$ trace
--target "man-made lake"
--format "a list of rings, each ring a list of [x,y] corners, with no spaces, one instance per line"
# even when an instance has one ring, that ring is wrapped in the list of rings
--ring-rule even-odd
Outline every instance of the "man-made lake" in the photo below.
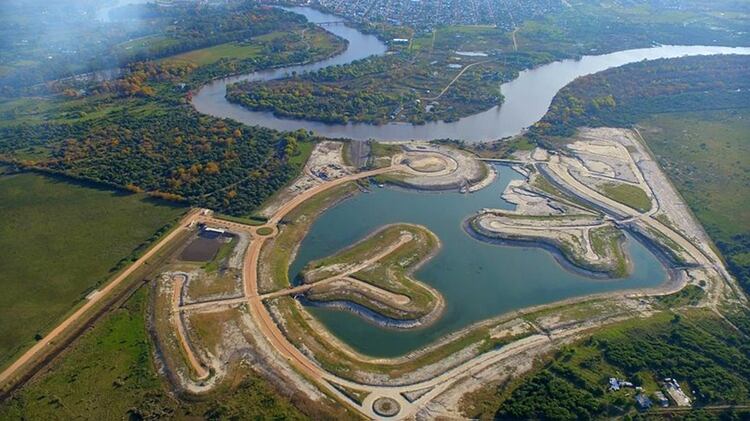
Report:
[[[198,111],[218,117],[233,119],[249,125],[258,125],[279,130],[311,130],[322,136],[333,138],[348,138],[356,140],[374,139],[387,141],[408,140],[428,140],[444,138],[462,139],[468,141],[492,140],[514,135],[537,121],[543,116],[556,93],[565,85],[580,76],[646,59],[669,58],[690,55],[725,54],[750,54],[750,48],[738,48],[703,46],[662,46],[651,48],[629,50],[596,56],[585,56],[578,60],[564,60],[522,72],[518,78],[502,85],[501,90],[505,98],[504,104],[454,122],[436,122],[419,125],[392,123],[378,126],[364,123],[332,124],[310,121],[279,118],[268,112],[256,112],[228,102],[225,98],[227,84],[247,80],[258,81],[278,79],[292,74],[313,71],[332,65],[346,64],[356,60],[385,53],[387,47],[373,35],[365,35],[354,29],[343,25],[332,25],[325,29],[349,41],[348,49],[341,54],[326,60],[306,65],[293,66],[217,80],[202,87],[193,98],[193,104]],[[288,8],[293,11],[304,15],[312,22],[338,21],[342,18],[307,8]]]
[[[373,356],[397,356],[427,345],[443,336],[481,320],[526,307],[584,295],[626,289],[658,286],[667,279],[666,270],[659,260],[642,244],[632,238],[628,240],[627,247],[633,260],[634,271],[629,277],[621,279],[595,279],[565,270],[550,252],[536,247],[501,246],[480,241],[470,236],[462,226],[464,220],[482,208],[514,208],[500,197],[510,180],[522,177],[507,166],[498,166],[498,179],[490,186],[473,194],[419,192],[388,188],[374,188],[371,193],[357,195],[326,211],[313,225],[290,268],[291,280],[308,261],[331,255],[361,239],[383,225],[400,222],[420,224],[434,232],[440,239],[442,247],[438,254],[415,273],[415,278],[431,285],[441,292],[446,300],[446,311],[434,325],[414,330],[396,330],[379,327],[349,312],[319,308],[307,308],[315,315],[337,336],[357,350]]]

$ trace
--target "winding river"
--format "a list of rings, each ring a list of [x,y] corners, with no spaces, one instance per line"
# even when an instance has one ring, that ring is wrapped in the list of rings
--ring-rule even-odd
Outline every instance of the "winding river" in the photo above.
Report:
[[[217,117],[233,119],[249,125],[257,125],[280,130],[311,130],[322,136],[333,138],[347,138],[357,140],[375,139],[388,141],[423,140],[450,138],[472,141],[492,140],[515,135],[541,118],[547,110],[555,94],[564,86],[577,77],[630,63],[647,59],[670,58],[689,55],[732,54],[750,54],[750,48],[739,48],[708,46],[661,46],[650,48],[626,50],[604,55],[585,56],[578,60],[566,60],[555,62],[533,69],[521,72],[518,78],[500,86],[505,99],[504,104],[454,122],[435,122],[419,125],[396,123],[377,125],[363,123],[329,124],[320,122],[279,118],[268,112],[251,111],[239,105],[230,103],[225,99],[226,85],[242,81],[267,81],[286,77],[294,72],[299,73],[316,70],[333,65],[339,65],[372,56],[385,54],[387,47],[374,36],[365,34],[344,25],[325,26],[327,30],[348,41],[348,49],[337,56],[319,62],[264,71],[216,80],[202,87],[193,98],[192,104],[200,112]],[[308,8],[299,7],[287,9],[306,16],[310,22],[341,21],[339,17]]]
[[[522,177],[508,167],[498,166],[498,180],[486,188],[473,194],[415,192],[389,188],[375,189],[370,194],[361,194],[331,208],[315,221],[301,245],[289,273],[293,278],[308,261],[329,255],[355,242],[382,225],[399,222],[406,222],[424,225],[437,234],[443,244],[440,252],[416,272],[415,276],[439,290],[446,299],[445,314],[432,326],[408,331],[382,328],[348,312],[322,308],[310,308],[311,312],[338,337],[358,351],[375,356],[399,356],[433,342],[443,336],[481,320],[521,308],[584,295],[627,289],[656,287],[667,279],[667,270],[651,251],[630,236],[627,245],[635,269],[628,277],[614,280],[597,280],[565,269],[550,252],[539,248],[493,245],[473,239],[462,229],[462,222],[481,208],[513,208],[499,196],[509,181]],[[225,100],[226,85],[244,80],[261,81],[282,78],[294,72],[301,73],[386,53],[386,46],[375,37],[343,25],[335,25],[325,28],[348,41],[348,48],[339,55],[316,63],[298,65],[216,80],[202,87],[193,97],[193,106],[202,113],[281,130],[307,129],[330,138],[394,140],[456,138],[472,141],[496,139],[517,134],[543,116],[557,91],[577,77],[640,60],[694,55],[727,53],[750,54],[750,49],[701,46],[662,46],[561,61],[522,72],[517,79],[502,85],[505,105],[449,123],[439,122],[416,126],[405,124],[388,124],[384,125],[352,124],[340,125],[278,118],[267,112],[254,112]],[[309,8],[289,8],[315,22],[335,21],[341,19]]]

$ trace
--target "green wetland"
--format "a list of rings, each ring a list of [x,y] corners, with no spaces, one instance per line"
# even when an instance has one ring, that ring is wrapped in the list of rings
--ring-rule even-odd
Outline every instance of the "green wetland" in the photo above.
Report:
[[[347,311],[313,307],[308,308],[331,332],[356,350],[369,355],[383,357],[398,356],[423,347],[446,335],[482,320],[527,307],[590,294],[637,288],[657,287],[667,279],[667,270],[655,255],[644,245],[629,236],[626,247],[634,266],[633,272],[625,278],[611,279],[597,279],[565,268],[550,251],[537,247],[498,245],[480,241],[470,236],[463,227],[464,220],[482,208],[512,209],[513,205],[503,200],[501,195],[508,183],[522,177],[507,166],[497,166],[498,178],[492,185],[473,194],[416,192],[392,188],[373,188],[371,192],[353,197],[326,211],[312,226],[290,268],[290,280],[310,261],[328,256],[352,244],[383,225],[401,222],[419,224],[428,228],[440,238],[442,247],[436,255],[415,272],[414,277],[434,287],[442,293],[446,300],[445,313],[433,324],[419,329],[405,330],[383,328]]]

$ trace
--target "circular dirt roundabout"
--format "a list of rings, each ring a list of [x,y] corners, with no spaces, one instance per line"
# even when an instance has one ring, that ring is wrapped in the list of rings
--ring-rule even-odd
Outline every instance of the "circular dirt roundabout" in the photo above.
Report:
[[[373,403],[373,410],[377,415],[385,417],[392,417],[396,415],[400,412],[400,406],[398,402],[394,399],[387,397],[383,397],[376,399]]]
[[[434,173],[444,171],[448,168],[448,164],[445,158],[435,154],[424,155],[426,156],[418,156],[412,155],[407,158],[404,163],[410,168],[415,171],[423,173]]]
[[[274,233],[274,229],[270,227],[264,227],[261,227],[256,230],[256,233],[261,236],[268,236]]]

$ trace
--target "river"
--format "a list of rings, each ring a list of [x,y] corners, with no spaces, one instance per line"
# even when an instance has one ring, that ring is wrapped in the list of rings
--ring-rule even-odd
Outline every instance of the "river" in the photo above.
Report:
[[[327,66],[344,64],[368,57],[386,53],[387,47],[374,36],[364,34],[345,25],[326,26],[327,30],[348,41],[348,49],[335,57],[314,63],[264,71],[216,80],[204,86],[194,95],[192,103],[196,109],[202,113],[222,118],[229,118],[250,125],[257,125],[280,130],[310,129],[319,135],[331,138],[347,138],[357,140],[377,139],[386,141],[423,140],[450,138],[472,141],[494,140],[517,134],[540,119],[546,112],[555,94],[564,86],[576,78],[588,74],[646,59],[669,58],[691,55],[730,54],[750,54],[750,48],[741,48],[706,46],[661,46],[650,48],[628,50],[602,55],[583,56],[580,60],[563,60],[521,72],[518,78],[501,85],[501,90],[505,98],[504,104],[454,122],[435,122],[419,125],[396,123],[377,125],[362,123],[336,124],[280,118],[269,112],[252,111],[227,101],[225,97],[227,85],[241,81],[267,81],[286,77],[293,72],[300,73],[317,70]],[[310,8],[298,7],[287,9],[306,16],[310,22],[341,21],[340,17],[320,12]]]

